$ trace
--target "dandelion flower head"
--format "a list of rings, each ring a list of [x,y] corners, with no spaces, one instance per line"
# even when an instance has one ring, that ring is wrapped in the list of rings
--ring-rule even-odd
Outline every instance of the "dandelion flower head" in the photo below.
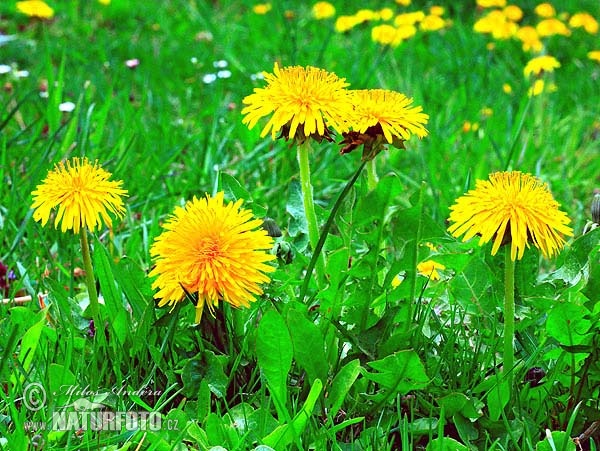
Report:
[[[559,68],[561,66],[558,60],[552,56],[546,55],[542,55],[529,60],[524,69],[524,74],[526,78],[533,74],[537,76],[538,75],[543,72],[553,72],[555,68]]]
[[[30,17],[35,17],[43,19],[51,19],[54,15],[54,10],[47,4],[43,1],[39,0],[26,0],[22,1],[19,1],[15,4],[18,11]]]
[[[55,228],[60,222],[62,233],[71,228],[76,234],[83,227],[93,231],[100,228],[102,222],[110,226],[112,222],[108,212],[121,216],[125,213],[122,197],[126,195],[127,191],[121,188],[123,181],[110,181],[111,174],[100,167],[96,161],[93,165],[85,158],[75,158],[65,164],[61,162],[55,166],[54,170],[50,171],[45,179],[32,193],[33,201],[32,208],[35,210],[33,216],[36,221],[41,221],[43,227],[47,223],[53,210],[58,207],[55,219]]]
[[[412,133],[421,138],[427,136],[428,132],[425,126],[428,122],[429,116],[423,112],[421,106],[412,106],[413,100],[398,92],[382,89],[371,89],[367,90],[357,90],[351,91],[355,107],[352,128],[361,133],[368,133],[369,129],[377,128],[379,133],[383,135],[388,143],[393,143],[394,139],[408,140]]]
[[[475,188],[458,199],[451,208],[449,219],[452,223],[448,230],[453,236],[457,237],[464,234],[463,241],[467,241],[476,235],[480,235],[479,244],[483,245],[493,239],[492,255],[496,254],[501,244],[511,242],[511,260],[521,259],[530,242],[540,249],[541,253],[548,258],[552,257],[563,247],[565,242],[562,235],[572,235],[572,229],[567,225],[571,222],[566,214],[559,210],[559,206],[550,193],[547,185],[534,176],[516,171],[498,172],[491,174],[488,180],[478,180]]]
[[[330,2],[324,1],[319,1],[313,5],[312,10],[312,14],[315,19],[320,20],[327,19],[334,16],[336,11],[334,6]]]
[[[318,139],[329,136],[329,125],[339,133],[347,130],[347,118],[352,108],[346,88],[349,84],[342,78],[338,78],[335,74],[319,68],[295,66],[281,68],[275,63],[273,73],[263,73],[267,86],[263,88],[255,88],[254,93],[245,97],[242,102],[247,105],[242,111],[243,121],[251,130],[262,117],[271,116],[261,133],[262,138],[270,131],[274,140],[280,130],[286,138],[293,139],[299,131],[300,140],[313,136]]]
[[[263,293],[260,284],[271,281],[266,274],[276,269],[265,263],[277,257],[265,251],[272,248],[273,240],[261,226],[262,220],[252,218],[252,211],[241,208],[243,199],[225,204],[223,191],[214,197],[208,196],[187,202],[184,207],[177,207],[168,222],[163,226],[165,230],[156,238],[149,252],[156,264],[148,276],[156,278],[151,286],[158,291],[155,296],[159,301],[159,306],[174,305],[184,299],[186,293],[197,294],[196,322],[200,322],[204,305],[208,304],[210,311],[221,299],[235,307],[248,307],[250,302],[255,301],[255,296]]]

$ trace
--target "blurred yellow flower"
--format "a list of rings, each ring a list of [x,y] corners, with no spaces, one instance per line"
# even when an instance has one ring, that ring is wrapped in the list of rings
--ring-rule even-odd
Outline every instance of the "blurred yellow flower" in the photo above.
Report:
[[[430,7],[430,14],[433,15],[440,16],[444,15],[445,11],[445,8],[441,6],[437,6],[435,5]]]
[[[440,275],[437,270],[445,270],[446,268],[445,266],[432,260],[429,260],[422,262],[417,265],[417,271],[422,275],[428,278],[433,281],[440,280]]]
[[[502,7],[506,6],[506,0],[477,0],[476,3],[479,7],[484,8],[498,7]]]
[[[264,3],[262,4],[257,4],[252,7],[253,12],[256,14],[260,15],[264,15],[268,13],[272,8],[272,5],[269,3]]]
[[[570,36],[571,32],[565,24],[559,20],[555,18],[550,18],[540,21],[536,26],[536,31],[540,37],[546,37],[556,35]]]
[[[532,74],[537,76],[544,72],[553,72],[555,68],[559,68],[561,66],[559,62],[554,57],[547,55],[542,55],[529,60],[524,68],[524,75],[527,79]]]
[[[76,157],[66,163],[60,162],[37,187],[32,193],[33,201],[32,207],[35,211],[33,215],[34,220],[40,221],[44,227],[49,219],[53,210],[58,207],[54,222],[56,228],[60,221],[62,233],[71,228],[75,233],[79,233],[81,228],[87,228],[91,231],[99,229],[103,222],[110,227],[112,221],[108,211],[122,217],[125,211],[122,199],[128,192],[121,188],[123,181],[109,181],[111,174],[98,166],[97,162],[91,165],[86,158],[80,158]]]
[[[397,4],[398,4],[402,6],[409,6],[411,4],[411,0],[395,0]]]
[[[504,83],[502,87],[504,93],[507,94],[511,94],[512,92],[512,86],[510,84],[506,83]]]
[[[402,39],[398,31],[394,26],[387,24],[384,24],[375,26],[371,29],[371,37],[373,41],[383,45],[389,45],[395,47],[401,43]]]
[[[309,66],[305,67],[295,66],[280,68],[276,62],[272,74],[263,72],[267,86],[263,88],[255,88],[254,93],[245,97],[242,102],[247,105],[241,112],[245,116],[242,121],[251,130],[261,117],[272,116],[261,132],[263,138],[270,131],[274,140],[278,132],[282,132],[282,137],[293,139],[297,136],[300,141],[312,137],[318,140],[329,137],[331,127],[340,133],[348,130],[347,122],[352,114],[353,107],[346,89],[348,83],[334,74],[318,68]]]
[[[537,5],[534,9],[534,13],[540,17],[545,18],[550,18],[555,16],[556,15],[556,11],[552,4],[545,2],[547,3],[542,3]]]
[[[477,20],[472,28],[478,33],[491,34],[494,39],[507,39],[515,35],[518,29],[518,25],[510,20],[499,10],[492,10],[484,16]]]
[[[512,21],[517,22],[521,20],[523,16],[523,11],[516,5],[508,5],[503,9],[503,13],[508,19]]]
[[[593,16],[585,12],[580,12],[582,13],[577,13],[572,16],[569,21],[569,26],[572,28],[578,28],[583,27],[587,33],[592,34],[596,34],[599,28],[599,24]]]
[[[382,8],[378,13],[380,20],[384,21],[388,21],[392,19],[394,16],[394,10],[390,8]]]
[[[441,29],[445,27],[445,22],[443,18],[439,16],[435,15],[426,15],[420,24],[420,29],[424,31],[436,31]]]
[[[98,0],[99,3],[105,5],[109,5],[111,2],[111,0]]]
[[[515,35],[522,43],[522,47],[524,51],[532,51],[537,53],[541,51],[543,47],[543,43],[541,41],[537,31],[534,27],[530,26],[525,26],[518,29]]]
[[[594,60],[600,62],[600,50],[594,50],[587,53],[587,57],[592,60]]]
[[[394,20],[394,25],[398,27],[405,25],[413,25],[423,20],[425,16],[424,11],[414,11],[416,12],[405,13],[397,15]]]
[[[567,225],[571,222],[566,214],[559,210],[559,205],[552,196],[547,185],[536,177],[516,171],[509,172],[497,172],[490,175],[488,180],[476,182],[476,188],[459,198],[450,209],[449,221],[453,224],[447,230],[455,237],[465,234],[462,241],[466,241],[479,234],[479,246],[493,240],[491,255],[495,255],[502,244],[511,244],[511,260],[521,259],[530,242],[539,249],[545,257],[549,258],[555,255],[564,245],[563,235],[572,236],[572,229]]]
[[[535,80],[532,86],[528,91],[528,96],[533,97],[541,94],[545,92],[549,93],[557,91],[557,87],[554,83],[550,83],[546,84],[542,78]]]
[[[312,10],[312,14],[315,19],[320,20],[329,18],[334,16],[336,11],[334,6],[330,3],[326,1],[319,1],[313,5]]]
[[[250,302],[256,301],[255,296],[263,293],[260,284],[269,282],[270,278],[265,274],[274,271],[275,267],[265,264],[277,257],[267,252],[272,248],[273,240],[261,226],[263,221],[252,217],[252,211],[240,208],[244,200],[224,204],[224,192],[220,192],[214,197],[194,198],[182,207],[176,207],[173,214],[164,226],[164,230],[155,240],[149,251],[155,264],[148,277],[156,278],[151,287],[158,290],[155,296],[159,301],[158,306],[174,305],[184,299],[187,293],[197,295],[196,322],[200,322],[205,303],[211,310],[222,300],[236,307],[248,307]]]
[[[43,19],[51,19],[54,15],[54,10],[47,4],[43,1],[39,0],[27,0],[23,1],[17,1],[16,5],[16,9],[20,12],[30,17],[35,17]]]
[[[335,28],[338,33],[343,33],[349,31],[360,23],[356,16],[349,16],[345,15],[343,16],[339,16],[336,20],[335,24]]]

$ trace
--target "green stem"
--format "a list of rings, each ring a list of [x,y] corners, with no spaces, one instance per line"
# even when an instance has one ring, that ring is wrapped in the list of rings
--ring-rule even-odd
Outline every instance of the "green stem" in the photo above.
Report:
[[[505,374],[504,378],[508,384],[510,393],[512,389],[512,372],[514,364],[514,344],[515,324],[514,326],[515,310],[514,292],[515,282],[515,262],[511,257],[511,250],[510,246],[506,246],[505,253],[505,278],[504,321],[504,345],[503,370]]]
[[[370,191],[374,190],[377,185],[379,180],[376,169],[375,159],[372,159],[368,161],[367,166],[367,182],[368,190]]]
[[[297,156],[300,172],[300,177],[303,201],[305,214],[307,221],[309,239],[313,254],[313,258],[316,254],[318,259],[316,267],[317,273],[317,285],[322,287],[325,270],[325,259],[323,254],[317,250],[317,244],[319,240],[319,231],[313,198],[313,188],[311,183],[311,179],[309,159],[309,153],[311,149],[310,143],[307,138],[303,143],[297,145]],[[310,277],[311,273],[309,272],[306,277]]]
[[[300,291],[300,295],[299,299],[303,300],[307,291],[309,282],[310,275],[312,272],[317,262],[317,256],[320,252],[323,246],[329,231],[332,225],[338,210],[340,207],[343,201],[357,180],[367,161],[363,161],[351,179],[346,185],[340,194],[333,207],[325,224],[312,257],[307,269],[307,273]]]
[[[101,342],[104,342],[104,328],[101,320],[99,304],[93,267],[91,257],[90,247],[87,235],[88,231],[86,227],[82,227],[80,230],[80,237],[83,261],[85,273],[85,279],[88,291],[90,311],[96,331],[96,336],[101,335]]]

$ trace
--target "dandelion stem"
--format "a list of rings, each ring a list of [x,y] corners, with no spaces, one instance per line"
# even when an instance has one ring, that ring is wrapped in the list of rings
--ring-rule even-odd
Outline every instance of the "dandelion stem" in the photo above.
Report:
[[[376,169],[375,160],[376,159],[372,159],[368,161],[367,166],[367,180],[368,190],[371,191],[375,189],[377,185],[379,180]]]
[[[317,261],[316,256],[321,250],[338,211],[343,201],[356,182],[367,161],[363,161],[353,176],[343,189],[336,201],[323,228],[313,255],[307,269],[307,275],[312,273],[313,270]],[[300,300],[303,300],[308,288],[309,277],[305,279],[300,291]]]
[[[510,394],[512,387],[512,372],[514,364],[514,328],[515,306],[514,296],[515,262],[511,257],[511,250],[510,246],[506,246],[505,253],[505,288],[504,311],[504,345],[503,370],[505,374],[504,378],[507,382]]]
[[[304,208],[307,221],[309,239],[312,250],[314,254],[319,254],[316,266],[317,276],[317,285],[322,286],[325,269],[325,259],[323,254],[317,248],[317,244],[319,240],[319,229],[313,199],[313,188],[311,182],[311,177],[309,161],[309,153],[311,149],[310,143],[307,138],[303,143],[297,145],[297,156],[300,172],[300,177],[303,201]],[[309,272],[306,277],[311,277]]]
[[[87,235],[88,231],[86,227],[80,227],[80,237],[83,261],[85,272],[85,279],[88,291],[90,311],[97,332],[104,338],[104,329],[101,322],[99,305],[95,279],[91,258],[91,255],[89,243]]]

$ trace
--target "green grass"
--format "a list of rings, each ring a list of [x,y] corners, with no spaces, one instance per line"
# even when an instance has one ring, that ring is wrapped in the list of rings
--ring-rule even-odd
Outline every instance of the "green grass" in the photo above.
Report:
[[[555,83],[558,91],[529,98],[522,68],[533,55],[523,52],[518,40],[496,41],[472,31],[479,13],[471,2],[447,2],[446,16],[453,24],[440,32],[420,33],[395,49],[386,49],[372,41],[368,23],[341,35],[333,30],[334,19],[318,22],[310,17],[310,3],[278,1],[266,16],[252,13],[252,3],[193,1],[134,2],[115,0],[107,7],[93,1],[52,2],[57,14],[51,22],[32,21],[15,12],[13,0],[0,4],[0,31],[17,38],[0,46],[0,62],[30,72],[28,77],[0,74],[0,261],[15,273],[4,298],[32,295],[33,302],[0,304],[0,449],[56,449],[207,449],[219,445],[229,450],[260,449],[458,449],[488,450],[575,449],[566,437],[577,437],[600,418],[598,351],[600,312],[599,231],[582,235],[600,172],[598,115],[600,64],[587,58],[588,50],[598,49],[598,36],[574,29],[571,36],[545,39],[546,51],[562,63],[546,80]],[[296,149],[286,141],[260,137],[261,124],[250,131],[241,121],[242,98],[265,83],[250,76],[273,68],[274,63],[319,66],[347,79],[352,88],[386,88],[406,93],[430,115],[427,138],[407,141],[407,150],[388,149],[375,158],[380,183],[370,192],[364,171],[342,202],[325,244],[327,284],[322,290],[310,279],[305,298],[299,297],[311,257],[300,195]],[[170,211],[184,201],[223,189],[229,197],[243,197],[256,216],[273,218],[284,233],[277,243],[281,258],[264,295],[247,310],[223,305],[194,325],[194,308],[186,299],[173,309],[157,308],[148,273],[152,265],[148,250]],[[574,236],[557,259],[545,261],[533,247],[516,266],[516,332],[514,384],[508,398],[501,375],[503,336],[504,259],[472,240],[464,244],[447,234],[445,221],[456,198],[493,172],[508,169],[527,171],[543,179],[572,221]],[[104,302],[102,309],[107,348],[91,337],[86,285],[75,269],[83,267],[78,237],[33,221],[31,193],[57,161],[83,155],[99,161],[128,191],[126,216],[92,238],[96,276]],[[318,221],[323,226],[344,187],[360,165],[360,151],[341,156],[337,143],[314,144],[310,160]],[[81,400],[103,404],[103,412],[159,412],[161,427],[111,431],[52,430],[52,413],[75,410],[63,407]],[[404,9],[392,2],[334,2],[338,16],[366,7]],[[428,259],[444,264],[441,281],[433,281],[415,273],[415,264]],[[559,12],[587,11],[600,20],[597,1],[554,2]],[[218,60],[226,60],[232,77],[203,82]],[[47,395],[39,411],[28,408],[27,395],[41,386]],[[546,376],[535,387],[524,379],[533,367],[543,368]],[[535,23],[534,2],[522,2],[525,23]],[[66,100],[77,104],[73,113],[61,113],[57,107]],[[480,124],[477,131],[463,132],[464,121]],[[398,273],[405,279],[396,290],[390,284]],[[431,4],[417,1],[408,10],[427,9]],[[124,64],[134,57],[141,62],[134,70]],[[41,83],[48,85],[48,98],[39,96]],[[36,294],[48,294],[42,311]],[[512,95],[503,93],[503,83],[512,85]],[[596,449],[593,439],[585,441],[586,449]],[[553,445],[545,436],[553,430]]]

